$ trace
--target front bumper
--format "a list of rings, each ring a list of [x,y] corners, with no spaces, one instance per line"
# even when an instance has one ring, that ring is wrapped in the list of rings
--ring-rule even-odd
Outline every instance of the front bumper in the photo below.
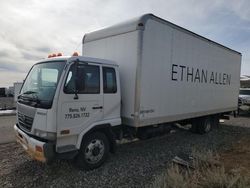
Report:
[[[54,156],[54,148],[53,144],[45,142],[40,141],[31,137],[17,127],[17,125],[14,125],[14,128],[16,137],[16,141],[21,144],[24,149],[33,159],[43,162],[48,162],[52,160]]]

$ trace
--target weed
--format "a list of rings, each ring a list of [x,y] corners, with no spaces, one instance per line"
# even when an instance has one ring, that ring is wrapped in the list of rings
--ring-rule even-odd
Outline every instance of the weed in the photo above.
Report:
[[[250,187],[250,180],[240,174],[240,170],[235,169],[229,173],[226,172],[223,164],[220,160],[220,155],[216,154],[211,151],[204,152],[196,151],[192,151],[192,165],[195,169],[193,170],[186,168],[184,168],[174,164],[169,167],[166,172],[156,178],[151,187],[168,188],[246,188]]]

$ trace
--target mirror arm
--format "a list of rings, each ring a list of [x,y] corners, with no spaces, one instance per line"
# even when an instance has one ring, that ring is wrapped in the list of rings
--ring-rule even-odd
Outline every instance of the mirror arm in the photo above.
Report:
[[[79,99],[78,94],[77,95],[78,91],[76,89],[75,91],[74,100]]]

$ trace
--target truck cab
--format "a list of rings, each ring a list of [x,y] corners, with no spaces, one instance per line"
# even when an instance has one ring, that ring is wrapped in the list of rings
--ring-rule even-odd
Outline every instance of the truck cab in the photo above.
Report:
[[[44,162],[48,162],[59,156],[70,158],[76,157],[80,166],[87,169],[95,168],[102,164],[107,156],[109,151],[114,151],[115,145],[115,139],[112,133],[111,128],[121,124],[120,109],[121,102],[119,74],[117,65],[113,62],[105,60],[79,56],[60,56],[45,59],[37,63],[32,67],[27,76],[18,97],[17,106],[17,123],[14,127],[17,140],[30,155],[35,159]]]

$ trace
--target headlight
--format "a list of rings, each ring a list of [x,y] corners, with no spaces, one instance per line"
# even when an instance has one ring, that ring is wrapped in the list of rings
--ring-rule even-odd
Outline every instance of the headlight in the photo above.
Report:
[[[35,134],[36,136],[50,140],[54,140],[56,137],[56,133],[53,133],[40,130],[36,129],[35,130]]]

